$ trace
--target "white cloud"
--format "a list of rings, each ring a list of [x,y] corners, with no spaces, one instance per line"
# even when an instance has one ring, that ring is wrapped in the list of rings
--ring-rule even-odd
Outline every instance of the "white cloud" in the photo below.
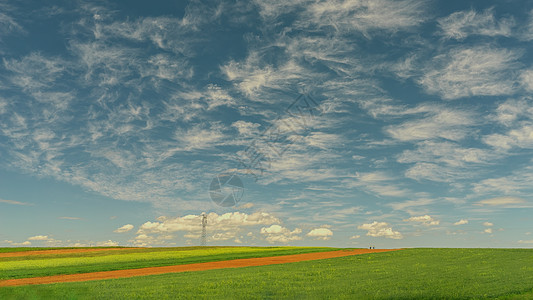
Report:
[[[326,228],[314,228],[316,229],[312,229],[308,234],[307,232],[307,236],[312,237],[319,240],[329,240],[333,234],[333,233],[330,229]]]
[[[428,215],[424,215],[422,216],[414,216],[407,219],[405,219],[402,221],[409,222],[417,222],[422,224],[426,226],[430,226],[439,225],[441,221],[437,220],[436,220],[432,217]]]
[[[0,13],[0,41],[3,36],[17,32],[20,33],[25,33],[24,29],[11,17],[1,12]]]
[[[354,235],[349,238],[351,239],[357,239],[361,237],[360,235]]]
[[[278,225],[272,225],[269,227],[265,227],[261,228],[261,234],[265,235],[266,240],[271,243],[287,243],[293,241],[301,240],[303,238],[298,234],[302,234],[302,229],[296,228],[292,231],[285,227]]]
[[[481,203],[477,203],[477,205],[502,205],[502,207],[528,207],[532,206],[527,201],[520,197],[520,195],[528,195],[532,189],[531,183],[533,180],[533,167],[531,167],[531,163],[527,163],[522,166],[517,168],[511,172],[511,174],[500,177],[483,179],[479,182],[473,184],[473,191],[479,194],[486,195],[503,194],[503,197],[497,197],[493,199],[487,199]]]
[[[511,130],[504,134],[497,133],[488,135],[483,137],[483,142],[499,150],[509,150],[514,147],[525,148],[533,149],[533,124],[527,123],[523,123],[523,124]]]
[[[484,221],[483,226],[488,226],[489,227],[495,225],[493,223],[489,222],[485,222]]]
[[[455,226],[468,224],[469,222],[469,221],[465,219],[462,219],[458,221],[453,224]]]
[[[393,138],[402,141],[415,141],[442,138],[455,141],[464,139],[468,134],[468,127],[474,125],[474,116],[471,112],[464,110],[457,110],[444,107],[435,106],[433,107],[420,107],[418,111],[426,113],[424,117],[420,118],[413,117],[408,121],[386,127],[385,131]]]
[[[62,216],[63,217],[58,217],[58,219],[71,220],[82,220],[82,218],[76,217]]]
[[[131,224],[126,224],[115,230],[112,232],[119,233],[124,233],[129,231],[133,229],[135,227]]]
[[[491,228],[487,228],[482,232],[486,233],[491,234],[493,233],[493,229]]]
[[[31,242],[30,241],[26,241],[19,243],[13,242],[11,241],[7,241],[10,245],[15,246],[30,246],[31,244]]]
[[[224,241],[236,238],[237,233],[235,232],[220,232],[213,234],[210,238],[210,240],[217,241]]]
[[[287,151],[283,152],[281,156],[264,144],[257,147],[265,147],[266,157],[271,160],[261,166],[267,170],[260,181],[265,184],[282,181],[288,179],[300,182],[314,182],[347,176],[347,172],[325,164],[322,162],[337,158],[339,156],[331,151],[318,149],[308,150],[305,144],[298,142],[289,145],[280,143],[274,146],[278,150],[286,149],[283,147],[289,147]],[[243,155],[239,151],[238,155]]]
[[[533,240],[519,240],[518,243],[525,244],[533,244]]]
[[[495,161],[499,156],[492,151],[480,148],[467,148],[462,146],[458,143],[449,141],[423,141],[417,143],[417,148],[413,150],[406,150],[396,157],[399,163],[416,163],[408,168],[405,174],[407,177],[418,180],[429,180],[441,182],[448,182],[455,181],[460,178],[469,178],[475,176],[477,168],[489,165]]]
[[[386,205],[391,207],[395,210],[400,210],[408,212],[410,214],[422,213],[426,211],[427,210],[427,206],[432,204],[436,201],[434,199],[424,198],[419,198],[421,199],[409,200],[401,202],[397,202],[387,203]]]
[[[281,62],[276,65],[268,64],[264,61],[263,54],[258,51],[252,50],[243,62],[231,61],[221,67],[221,71],[229,81],[233,82],[237,88],[242,94],[246,95],[249,100],[265,103],[278,103],[280,99],[277,94],[269,95],[274,90],[290,91],[292,86],[298,82],[310,77],[311,71],[304,68],[303,66],[292,60]]]
[[[102,40],[118,38],[130,40],[132,42],[148,42],[161,49],[182,54],[189,53],[190,45],[185,40],[184,34],[197,31],[197,26],[206,21],[207,13],[214,11],[207,6],[202,15],[193,13],[189,9],[183,19],[167,17],[150,17],[142,18],[132,21],[118,21],[111,23],[101,22],[97,22],[92,29],[96,40]]]
[[[379,222],[375,221],[372,223],[365,224],[358,226],[358,229],[366,230],[368,231],[366,235],[368,236],[375,237],[384,237],[394,239],[403,239],[403,235],[399,232],[398,231],[394,231],[390,225],[389,227],[389,224],[385,222]]]
[[[110,240],[105,241],[97,242],[96,245],[98,247],[112,247],[120,245],[118,244],[120,243]]]
[[[260,124],[256,123],[248,122],[240,120],[231,124],[231,126],[237,129],[240,135],[241,135],[245,137],[249,137],[254,135],[258,133],[258,127],[260,127]]]
[[[33,236],[28,238],[28,240],[45,241],[51,240],[53,238],[50,238],[46,235],[36,235],[38,236]]]
[[[249,202],[247,203],[246,203],[242,205],[239,206],[238,209],[247,209],[251,208],[255,206],[253,203]]]
[[[55,81],[65,73],[67,63],[59,58],[54,58],[46,57],[36,51],[18,60],[14,59],[4,59],[3,62],[5,68],[13,73],[10,79],[13,85],[18,86],[26,91],[37,91],[38,89],[53,85]]]
[[[279,225],[271,225],[271,226],[267,228],[265,227],[261,229],[261,233],[266,234],[278,234],[283,232],[287,230],[286,228]]]
[[[357,172],[353,178],[346,179],[342,181],[347,187],[352,188],[354,187],[365,191],[370,194],[374,194],[379,196],[390,197],[401,197],[407,195],[410,191],[402,187],[394,181],[398,179],[384,172],[380,171],[371,172],[363,173]]]
[[[512,29],[515,24],[513,18],[502,18],[501,20],[497,21],[494,16],[493,9],[487,9],[480,13],[473,10],[455,12],[448,16],[437,21],[442,31],[442,35],[447,38],[461,40],[471,35],[498,36],[504,36],[508,37],[513,34]]]
[[[476,203],[478,205],[499,206],[506,206],[508,205],[523,204],[527,202],[523,199],[518,197],[504,196],[506,197],[499,197],[481,200]]]
[[[14,200],[10,200],[0,199],[0,203],[4,203],[14,205],[19,205],[24,206],[33,205],[25,202],[16,201]]]
[[[445,166],[432,163],[428,163],[420,162],[422,163],[417,163],[405,171],[405,176],[417,180],[429,180],[439,182],[449,182],[459,178],[465,178],[465,174],[455,169],[448,166]]]
[[[174,217],[176,218],[162,216],[157,218],[158,222],[146,222],[140,226],[137,232],[138,236],[132,240],[137,245],[145,245],[164,244],[167,240],[172,239],[170,234],[181,231],[186,231],[185,238],[199,238],[202,228],[200,215],[187,215],[182,217]],[[245,228],[262,225],[279,224],[281,221],[276,217],[268,213],[260,212],[249,214],[238,212],[227,213],[220,215],[214,212],[207,214],[208,223],[207,228],[210,236],[209,240],[219,241],[232,239],[238,236]]]
[[[175,134],[175,139],[179,141],[183,149],[187,151],[195,150],[204,149],[210,148],[219,143],[225,136],[220,130],[217,126],[212,124],[209,128],[204,128],[197,126],[191,128],[187,130],[178,130]]]
[[[525,40],[528,41],[533,39],[533,11],[532,9],[529,13],[529,19],[527,23],[523,32],[522,32],[520,37]]]
[[[425,74],[419,79],[418,83],[423,86],[428,93],[440,95],[444,99],[455,99],[464,97],[479,96],[487,96],[508,95],[516,92],[513,87],[514,79],[514,72],[518,65],[516,60],[521,56],[521,52],[506,49],[496,48],[488,46],[478,46],[473,48],[464,48],[452,49],[449,53],[437,56],[432,60],[431,65],[426,70]]]
[[[528,91],[530,92],[533,91],[533,69],[527,69],[523,71],[522,71],[520,75],[520,78],[522,86]]]
[[[252,1],[259,7],[259,12],[262,18],[269,20],[274,19],[278,17],[283,14],[291,12],[297,9],[301,8],[302,4],[308,5],[311,2],[308,0],[297,0],[291,1],[277,0],[265,1],[257,0]]]
[[[217,85],[209,84],[202,90],[198,90],[196,89],[184,91],[180,91],[175,94],[175,97],[181,100],[185,100],[189,103],[190,109],[213,110],[220,106],[234,106],[238,101],[228,93],[228,92]],[[180,107],[183,107],[183,104],[180,104]]]
[[[524,119],[533,119],[533,106],[532,99],[528,97],[517,99],[509,99],[498,105],[495,116],[493,118],[501,124],[505,125],[506,127],[513,126],[517,125],[518,121],[522,121]]]
[[[456,167],[463,166],[466,164],[484,163],[495,157],[489,152],[489,151],[477,148],[463,148],[458,143],[450,142],[423,141],[417,144],[417,150],[407,150],[397,157],[397,161],[401,163],[426,162],[437,162]]]
[[[305,28],[318,28],[323,29],[331,28],[342,33],[355,31],[360,32],[367,36],[372,32],[384,30],[390,32],[394,32],[411,28],[420,24],[426,20],[427,16],[423,2],[410,0],[402,1],[380,0],[365,1],[343,0],[336,0],[334,1],[325,1],[317,2],[307,6],[307,10],[303,12],[297,26]]]

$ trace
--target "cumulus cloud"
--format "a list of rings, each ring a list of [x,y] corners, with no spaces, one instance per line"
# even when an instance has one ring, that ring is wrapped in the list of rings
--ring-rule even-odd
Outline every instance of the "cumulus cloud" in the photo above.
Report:
[[[41,241],[45,241],[52,240],[52,238],[51,238],[47,235],[36,235],[38,236],[33,236],[28,238],[28,240]]]
[[[307,236],[312,237],[318,240],[329,240],[333,234],[333,233],[330,229],[326,228],[314,228],[316,229],[312,229],[308,234],[307,232]]]
[[[491,234],[493,233],[493,229],[491,228],[486,228],[484,231],[484,233]]]
[[[369,223],[358,226],[358,229],[366,230],[368,231],[366,235],[368,236],[375,237],[382,237],[394,239],[403,239],[403,235],[399,232],[398,231],[394,231],[390,225],[388,223],[384,222],[380,222],[374,221],[373,223]]]
[[[119,228],[118,228],[112,232],[119,233],[124,233],[129,231],[133,229],[135,227],[131,224],[128,224],[124,225]]]
[[[483,226],[485,226],[489,227],[495,225],[493,223],[489,222],[485,222],[484,221]]]
[[[413,222],[420,223],[426,226],[430,226],[439,225],[440,223],[440,221],[435,219],[429,215],[424,215],[422,216],[414,216],[407,219],[405,219],[402,221],[409,222]]]
[[[98,247],[112,247],[120,245],[118,244],[120,243],[110,240],[105,241],[97,242],[96,245]]]
[[[468,224],[469,222],[469,221],[465,219],[462,219],[458,221],[453,224],[455,226]]]
[[[301,240],[303,238],[298,234],[302,234],[302,229],[296,228],[292,231],[285,227],[278,225],[272,225],[269,227],[263,227],[260,232],[264,235],[266,240],[272,244],[277,243],[287,243],[293,241]]]
[[[161,243],[173,238],[172,233],[183,231],[186,238],[199,238],[202,227],[201,219],[201,215],[187,215],[182,217],[170,217],[162,216],[158,218],[156,222],[148,221],[141,225],[137,232],[138,236],[134,239],[134,243],[138,244],[147,245],[151,243]],[[227,213],[220,215],[214,212],[207,214],[209,239],[219,241],[233,239],[243,230],[248,227],[264,225],[279,224],[281,221],[276,217],[268,213],[260,212],[249,214],[238,212]]]
[[[30,241],[18,242],[14,242],[10,240],[4,240],[3,242],[8,244],[12,246],[30,246],[31,244],[31,242]]]

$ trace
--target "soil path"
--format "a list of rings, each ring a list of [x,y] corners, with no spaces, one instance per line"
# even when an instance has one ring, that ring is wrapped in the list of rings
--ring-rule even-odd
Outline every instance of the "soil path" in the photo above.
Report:
[[[353,250],[343,250],[300,254],[269,257],[251,258],[199,263],[180,265],[121,270],[97,272],[39,277],[4,280],[0,281],[0,287],[5,286],[14,286],[38,284],[45,284],[65,282],[73,282],[97,280],[140,276],[193,271],[199,271],[216,269],[271,265],[313,260],[341,257],[361,254],[394,251],[399,249],[357,249]]]
[[[10,257],[31,256],[36,255],[55,254],[59,254],[78,253],[87,252],[110,251],[120,250],[137,249],[142,249],[140,248],[83,248],[81,249],[64,249],[46,250],[26,251],[12,252],[0,253],[0,258]]]

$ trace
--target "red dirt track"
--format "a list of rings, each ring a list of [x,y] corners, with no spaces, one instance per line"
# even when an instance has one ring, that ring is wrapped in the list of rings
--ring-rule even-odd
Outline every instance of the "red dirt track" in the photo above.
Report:
[[[0,253],[0,258],[10,257],[31,256],[36,255],[55,254],[59,254],[78,253],[87,252],[110,251],[118,250],[135,249],[141,249],[139,248],[83,248],[81,249],[62,249],[46,250],[26,251],[14,252]]]
[[[65,282],[73,282],[97,280],[152,275],[193,271],[199,271],[216,269],[245,267],[270,265],[331,258],[341,257],[362,254],[393,251],[400,249],[356,249],[354,250],[343,250],[289,255],[269,257],[251,258],[190,264],[169,266],[141,268],[137,269],[119,270],[87,273],[28,278],[1,280],[0,287],[5,286],[13,286],[56,283]]]

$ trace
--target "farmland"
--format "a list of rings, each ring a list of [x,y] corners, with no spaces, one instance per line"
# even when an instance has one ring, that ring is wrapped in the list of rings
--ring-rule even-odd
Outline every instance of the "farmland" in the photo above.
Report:
[[[278,265],[167,274],[107,280],[0,288],[0,299],[39,299],[43,298],[82,299],[127,299],[155,298],[159,299],[192,298],[252,299],[273,298],[333,298],[337,299],[440,298],[456,299],[473,298],[514,298],[533,299],[533,250],[519,249],[406,249],[399,251],[359,255]],[[236,248],[220,247],[182,250],[178,248],[134,249],[125,249],[123,254],[102,252],[42,258],[42,256],[4,259],[0,260],[2,278],[15,278],[41,276],[43,268],[53,274],[74,272],[77,267],[95,270],[107,265],[117,268],[135,266],[152,266],[172,261],[176,264],[270,255],[335,250],[331,248],[292,248],[288,247],[258,248]],[[55,260],[60,260],[61,264],[51,264]]]
[[[21,278],[104,271],[175,265],[227,260],[242,258],[273,256],[336,250],[333,248],[283,247],[205,247],[199,248],[188,247],[184,248],[163,248],[125,249],[118,251],[106,251],[57,254],[0,258],[0,280],[7,279]]]

